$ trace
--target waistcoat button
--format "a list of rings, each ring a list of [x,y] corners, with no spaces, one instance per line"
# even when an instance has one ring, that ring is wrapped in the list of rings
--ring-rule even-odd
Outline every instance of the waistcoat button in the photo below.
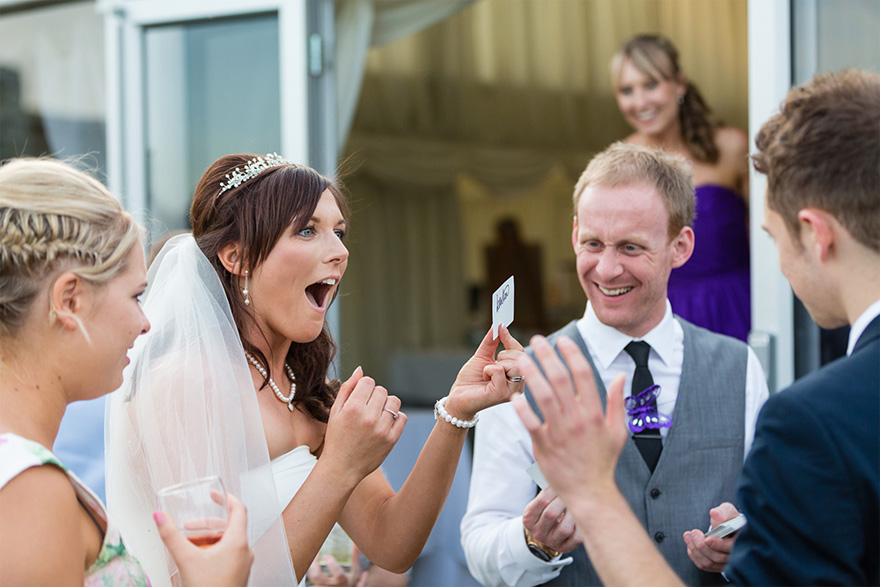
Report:
[[[654,537],[657,543],[662,543],[665,539],[665,534],[661,532],[656,532],[658,533],[655,533]]]
[[[650,496],[654,499],[656,499],[660,496],[662,492],[658,489],[657,488],[653,488],[650,492]]]

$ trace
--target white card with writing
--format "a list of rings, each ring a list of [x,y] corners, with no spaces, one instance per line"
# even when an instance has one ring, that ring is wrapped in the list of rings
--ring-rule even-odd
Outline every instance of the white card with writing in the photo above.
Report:
[[[510,276],[493,294],[492,299],[492,317],[493,339],[497,339],[499,335],[499,326],[503,324],[506,328],[514,321],[514,277]]]

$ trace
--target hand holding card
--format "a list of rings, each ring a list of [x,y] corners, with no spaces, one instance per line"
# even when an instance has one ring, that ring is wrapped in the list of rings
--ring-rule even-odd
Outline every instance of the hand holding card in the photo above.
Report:
[[[512,275],[493,295],[493,328],[487,332],[474,355],[462,367],[452,387],[446,407],[452,416],[462,420],[470,420],[481,410],[509,400],[512,394],[522,390],[522,379],[518,367],[518,360],[524,353],[524,348],[511,334],[507,327],[513,320],[514,294],[514,279]],[[498,352],[499,336],[503,349]]]

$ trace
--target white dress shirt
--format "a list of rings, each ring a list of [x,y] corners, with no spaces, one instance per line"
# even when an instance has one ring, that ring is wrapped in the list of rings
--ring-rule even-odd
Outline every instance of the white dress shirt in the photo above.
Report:
[[[847,355],[851,355],[854,347],[859,338],[867,327],[880,313],[880,298],[867,308],[853,323],[850,332],[848,342]]]
[[[461,524],[462,544],[471,574],[485,586],[502,585],[524,587],[542,584],[556,577],[564,566],[572,562],[573,558],[563,556],[548,562],[542,561],[529,552],[523,536],[522,511],[537,495],[537,486],[525,470],[534,462],[531,438],[510,404],[505,403],[483,411],[477,430],[468,506]],[[641,339],[650,344],[649,367],[655,382],[662,387],[657,406],[660,412],[674,417],[683,360],[683,330],[675,318],[667,301],[666,313],[660,323]],[[588,302],[584,317],[576,325],[584,339],[599,376],[607,388],[618,373],[625,373],[628,381],[632,380],[636,363],[623,349],[633,338],[601,323]],[[744,456],[748,454],[753,440],[757,415],[769,394],[763,371],[754,352],[749,347],[746,374]],[[665,442],[667,429],[662,429],[661,434]]]

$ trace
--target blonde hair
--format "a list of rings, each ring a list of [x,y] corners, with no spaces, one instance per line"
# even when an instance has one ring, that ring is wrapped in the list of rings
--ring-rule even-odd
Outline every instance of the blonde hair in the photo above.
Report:
[[[662,199],[668,215],[668,234],[670,239],[675,237],[684,226],[692,226],[695,213],[695,200],[692,170],[684,157],[656,149],[617,141],[592,159],[576,184],[573,196],[574,212],[576,216],[580,196],[589,185],[608,187],[625,186],[643,183],[655,187]]]
[[[140,240],[141,229],[102,184],[90,176],[60,161],[49,159],[13,159],[0,168],[0,337],[13,337],[22,325],[35,298],[49,276],[60,270],[70,271],[93,284],[102,285],[124,270],[130,253]],[[50,309],[50,321],[60,314],[53,304]]]

